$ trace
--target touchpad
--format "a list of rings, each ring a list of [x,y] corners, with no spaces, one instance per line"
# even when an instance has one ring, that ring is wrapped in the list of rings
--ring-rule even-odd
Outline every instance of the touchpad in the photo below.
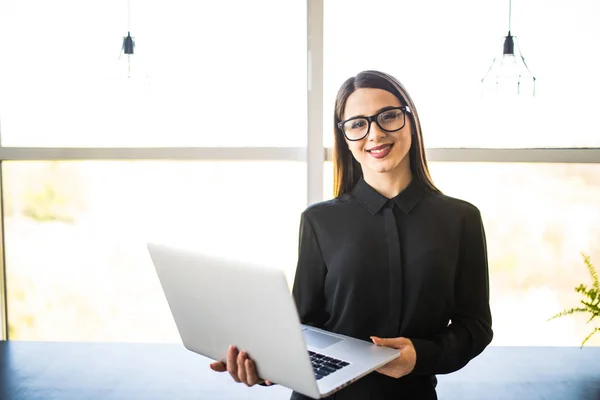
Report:
[[[319,332],[308,329],[303,330],[304,337],[306,342],[309,346],[322,349],[332,345],[342,340],[342,339],[334,336]]]

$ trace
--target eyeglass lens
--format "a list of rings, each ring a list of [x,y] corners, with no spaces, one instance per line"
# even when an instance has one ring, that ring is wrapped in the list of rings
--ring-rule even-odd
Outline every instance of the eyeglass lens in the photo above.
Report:
[[[388,110],[381,113],[376,116],[376,122],[381,129],[390,132],[400,130],[404,125],[405,115],[402,109],[394,109],[392,110]],[[357,140],[366,136],[369,132],[370,124],[367,118],[356,118],[344,123],[343,128],[345,135],[351,140]]]

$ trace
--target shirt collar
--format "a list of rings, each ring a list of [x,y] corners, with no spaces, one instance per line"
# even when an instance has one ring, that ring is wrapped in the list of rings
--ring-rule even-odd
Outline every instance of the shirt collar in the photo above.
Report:
[[[379,212],[390,199],[387,198],[379,193],[369,185],[361,178],[354,187],[353,192],[354,196],[373,214]],[[407,215],[418,203],[424,195],[425,191],[417,182],[414,177],[407,187],[391,200]]]

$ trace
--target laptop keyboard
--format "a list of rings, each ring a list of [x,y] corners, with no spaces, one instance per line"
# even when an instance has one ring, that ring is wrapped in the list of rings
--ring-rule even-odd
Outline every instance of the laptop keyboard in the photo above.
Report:
[[[324,355],[316,352],[309,351],[310,358],[312,363],[316,378],[318,380],[328,375],[349,365],[349,363],[345,361],[330,357]]]

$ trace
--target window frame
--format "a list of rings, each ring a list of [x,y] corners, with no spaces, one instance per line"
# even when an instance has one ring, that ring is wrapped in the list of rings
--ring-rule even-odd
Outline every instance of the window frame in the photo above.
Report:
[[[4,208],[3,175],[3,166],[2,159],[0,159],[0,341],[4,340],[8,340],[8,318],[7,295],[7,284],[6,279],[5,259],[4,221]]]
[[[323,27],[324,23],[323,0],[306,0],[307,10],[307,118],[306,147],[178,147],[96,148],[0,147],[0,205],[3,205],[2,176],[2,162],[7,161],[82,160],[231,160],[247,161],[251,160],[274,161],[302,161],[306,163],[307,181],[306,206],[323,200],[323,183],[324,161],[333,161],[333,148],[323,146]],[[429,148],[426,152],[429,161],[460,162],[529,163],[600,163],[600,148],[519,148],[515,149],[489,148]],[[8,324],[7,289],[4,247],[4,216],[2,207],[0,226],[0,340],[9,340]]]

